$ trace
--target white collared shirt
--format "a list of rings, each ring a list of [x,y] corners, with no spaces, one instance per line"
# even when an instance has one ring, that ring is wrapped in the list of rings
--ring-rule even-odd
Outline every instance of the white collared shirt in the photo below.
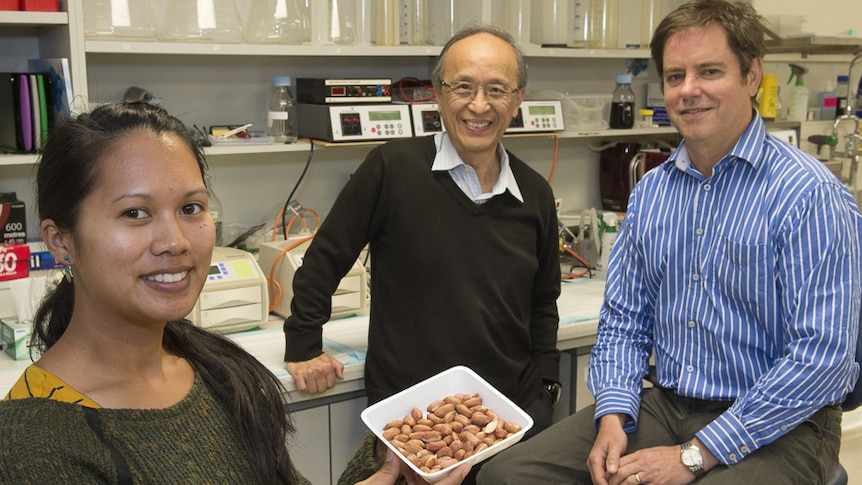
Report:
[[[432,171],[447,171],[458,186],[470,199],[476,203],[481,204],[493,197],[503,193],[507,190],[519,201],[523,202],[523,196],[511,170],[508,156],[502,144],[498,144],[497,151],[500,161],[500,175],[490,192],[483,193],[479,179],[474,169],[463,161],[446,133],[442,132],[435,135],[435,141],[437,152],[432,167]]]

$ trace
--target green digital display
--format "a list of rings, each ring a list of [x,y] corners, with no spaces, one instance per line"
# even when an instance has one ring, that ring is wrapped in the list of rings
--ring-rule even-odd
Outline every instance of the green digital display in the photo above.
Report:
[[[531,105],[527,108],[530,115],[555,115],[555,107],[552,105]]]
[[[396,110],[397,111],[368,111],[369,121],[397,121],[401,119],[401,112]]]

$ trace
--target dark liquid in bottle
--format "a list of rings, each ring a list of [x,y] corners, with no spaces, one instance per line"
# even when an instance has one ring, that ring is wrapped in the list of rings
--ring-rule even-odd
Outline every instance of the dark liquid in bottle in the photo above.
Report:
[[[626,129],[634,127],[634,102],[611,102],[610,119],[609,123],[611,128],[617,129],[621,128]]]

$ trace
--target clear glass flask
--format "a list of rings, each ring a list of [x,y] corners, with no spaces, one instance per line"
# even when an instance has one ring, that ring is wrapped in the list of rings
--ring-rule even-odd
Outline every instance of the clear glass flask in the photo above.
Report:
[[[256,0],[249,3],[244,30],[246,42],[256,44],[270,44],[268,43],[298,45],[310,40],[307,23],[307,12],[303,3],[297,0]]]
[[[164,41],[187,42],[238,43],[243,42],[243,33],[240,17],[233,0],[172,0],[166,4],[164,16],[158,38]]]
[[[154,16],[149,2],[145,2],[129,0],[83,0],[84,18],[84,33],[86,38],[95,39],[148,40],[156,40],[156,34]]]

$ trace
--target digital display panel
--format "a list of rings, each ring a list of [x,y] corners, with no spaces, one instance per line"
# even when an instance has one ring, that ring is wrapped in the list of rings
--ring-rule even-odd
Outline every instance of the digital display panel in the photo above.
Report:
[[[527,108],[530,115],[555,115],[555,107],[551,105],[531,105]]]
[[[217,265],[211,265],[210,269],[208,274],[211,275],[221,274],[221,271]]]
[[[368,111],[369,121],[397,121],[401,119],[401,111]]]

